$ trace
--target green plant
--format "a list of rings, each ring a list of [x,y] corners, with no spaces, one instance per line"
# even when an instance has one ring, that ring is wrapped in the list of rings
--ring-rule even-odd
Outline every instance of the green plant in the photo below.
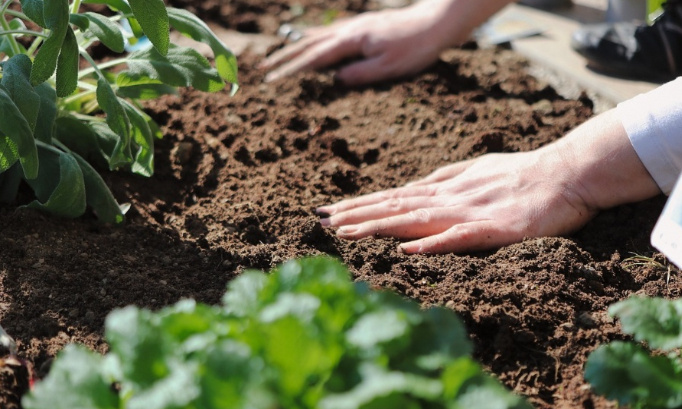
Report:
[[[124,220],[125,206],[119,206],[103,180],[90,164],[103,165],[112,170],[123,169],[145,176],[153,174],[153,141],[161,136],[158,126],[141,108],[139,101],[175,92],[177,87],[191,86],[204,91],[218,91],[228,83],[236,84],[236,59],[230,51],[201,20],[187,11],[166,7],[162,0],[87,0],[83,2],[107,5],[110,16],[92,12],[80,12],[81,0],[20,0],[21,11],[12,9],[13,0],[4,0],[0,7],[0,54],[6,57],[0,64],[2,75],[0,82],[0,201],[9,202],[15,200],[21,180],[26,180],[37,198],[26,206],[45,210],[59,216],[78,217],[90,206],[101,221],[118,223]],[[153,47],[126,54],[121,58],[96,63],[87,50],[97,41],[115,53],[124,53],[126,42],[135,43],[147,37]],[[209,44],[214,54],[216,67],[192,48],[180,47],[170,43],[169,31],[171,27],[192,39]],[[127,21],[133,32],[125,34],[120,24]],[[82,60],[90,65],[79,69]]]
[[[168,409],[173,408],[288,408],[342,409],[347,408],[449,408],[454,409],[530,408],[521,398],[505,390],[497,381],[485,374],[469,356],[472,349],[462,324],[452,311],[441,307],[423,310],[415,303],[388,292],[371,291],[365,283],[352,283],[344,265],[328,258],[314,258],[288,262],[269,274],[252,271],[244,273],[231,283],[221,306],[209,306],[186,300],[157,312],[131,307],[112,312],[106,320],[106,336],[111,350],[105,357],[76,346],[68,346],[58,355],[49,374],[22,400],[25,409],[120,408]]]
[[[633,297],[611,306],[608,313],[619,318],[624,332],[633,335],[636,341],[645,342],[649,348],[660,351],[654,354],[642,345],[629,342],[615,342],[601,346],[590,355],[586,364],[585,377],[592,385],[596,392],[632,408],[682,408],[682,360],[679,355],[682,344],[682,299],[670,300],[659,298]]]

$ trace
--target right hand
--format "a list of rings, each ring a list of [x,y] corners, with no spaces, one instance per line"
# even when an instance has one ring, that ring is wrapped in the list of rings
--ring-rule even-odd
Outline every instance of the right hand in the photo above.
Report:
[[[399,246],[404,253],[460,253],[494,248],[520,241],[527,237],[554,236],[572,232],[581,227],[600,210],[648,198],[661,192],[635,152],[614,110],[602,114],[583,124],[562,139],[534,151],[487,155],[443,167],[425,178],[402,187],[369,194],[318,208],[322,226],[338,228],[337,233],[341,238],[356,239],[374,236],[408,239]]]

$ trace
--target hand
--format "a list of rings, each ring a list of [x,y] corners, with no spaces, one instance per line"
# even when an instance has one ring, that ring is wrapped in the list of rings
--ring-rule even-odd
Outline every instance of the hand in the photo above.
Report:
[[[337,233],[341,238],[356,239],[371,236],[387,236],[413,240],[399,245],[404,253],[432,253],[465,252],[495,248],[531,237],[562,235],[579,229],[601,209],[624,203],[646,199],[661,192],[637,157],[621,124],[611,111],[582,125],[561,140],[532,152],[491,154],[441,168],[425,178],[404,187],[379,192],[321,207],[316,211],[324,217],[321,221],[323,226],[338,227]]]
[[[498,247],[520,241],[526,237],[549,236],[573,231],[585,224],[596,212],[577,192],[572,191],[570,181],[557,179],[557,163],[550,168],[546,166],[548,160],[534,152],[518,154],[491,154],[475,159],[444,167],[421,180],[403,187],[375,193],[319,208],[317,212],[330,215],[321,221],[324,226],[339,227],[337,234],[342,238],[357,239],[369,236],[388,236],[406,239],[419,239],[399,245],[404,253],[432,253],[465,252]]]
[[[445,34],[439,28],[443,21],[442,8],[449,1],[422,1],[407,8],[364,13],[354,17],[336,22],[329,26],[312,28],[305,31],[302,39],[274,53],[261,64],[261,68],[268,69],[279,67],[266,76],[266,81],[272,81],[299,71],[319,69],[333,65],[347,58],[360,57],[359,61],[347,65],[338,70],[337,77],[346,84],[355,85],[399,77],[416,73],[436,61],[441,51],[451,44],[464,41],[469,33],[468,27],[463,38],[458,38],[450,33]]]

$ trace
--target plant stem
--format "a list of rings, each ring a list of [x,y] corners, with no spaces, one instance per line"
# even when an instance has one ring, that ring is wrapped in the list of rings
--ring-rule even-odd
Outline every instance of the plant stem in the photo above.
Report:
[[[73,14],[77,14],[79,11],[80,6],[81,4],[81,0],[74,0],[74,2],[72,5],[72,12]]]
[[[93,84],[86,82],[82,81],[78,81],[78,87],[84,89],[84,90],[93,91],[97,89],[97,86]]]
[[[3,4],[1,8],[0,9],[0,13],[4,15],[6,13],[9,6],[12,2],[14,0],[6,0]]]
[[[8,30],[1,32],[0,35],[7,35],[16,34],[29,35],[37,37],[47,38],[48,36],[42,32],[38,32],[29,30]]]
[[[10,15],[17,18],[24,20],[30,20],[25,14],[19,11],[9,9],[4,11],[4,14]]]
[[[91,59],[87,53],[83,52],[80,54],[94,67],[90,68],[84,69],[79,72],[79,78],[81,78],[93,73],[93,72],[97,72],[101,74],[101,69],[105,69],[111,67],[122,64],[127,62],[127,58],[121,58],[112,60],[102,63],[98,65]]]
[[[37,146],[39,146],[43,148],[59,154],[62,154],[63,152],[56,148],[52,145],[46,143],[39,140],[35,140],[36,147]]]
[[[32,56],[33,56],[36,51],[42,42],[45,37],[41,36],[42,37],[36,37],[35,39],[30,46],[27,51],[27,55]]]
[[[88,95],[94,94],[96,93],[96,89],[92,89],[76,94],[72,95],[62,100],[62,104],[66,105],[78,100]]]
[[[107,121],[104,118],[88,115],[75,112],[70,113],[74,118],[78,119],[83,122],[96,122],[103,123]]]
[[[80,49],[80,55],[93,67],[90,69],[82,70],[79,74],[79,78],[90,73],[95,72],[101,77],[104,77],[103,72],[100,70],[105,67],[106,64],[101,64],[101,68],[84,49]],[[80,74],[88,70],[87,74]],[[116,61],[114,60],[109,62]]]
[[[6,0],[1,9],[0,10],[0,24],[4,32],[5,31],[11,31],[9,24],[6,19],[5,16],[7,9],[13,0]],[[14,36],[10,35],[9,40],[10,46],[14,55],[21,54],[21,50]]]

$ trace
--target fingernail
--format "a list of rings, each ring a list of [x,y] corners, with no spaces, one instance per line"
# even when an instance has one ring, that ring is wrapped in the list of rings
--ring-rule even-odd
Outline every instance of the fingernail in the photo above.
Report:
[[[343,226],[337,230],[337,235],[343,236],[346,235],[351,235],[357,232],[359,228],[352,226]]]
[[[324,227],[330,227],[331,225],[331,220],[328,218],[323,218],[318,222]]]
[[[267,83],[270,82],[277,80],[279,77],[280,76],[274,73],[270,73],[265,76],[264,81],[265,82]]]
[[[411,243],[404,243],[399,245],[399,249],[402,253],[407,254],[412,254],[421,253],[423,250],[421,243],[409,242]]]
[[[334,214],[335,213],[335,209],[333,207],[329,206],[321,206],[323,207],[318,207],[315,211],[319,216],[324,217],[328,217]]]

